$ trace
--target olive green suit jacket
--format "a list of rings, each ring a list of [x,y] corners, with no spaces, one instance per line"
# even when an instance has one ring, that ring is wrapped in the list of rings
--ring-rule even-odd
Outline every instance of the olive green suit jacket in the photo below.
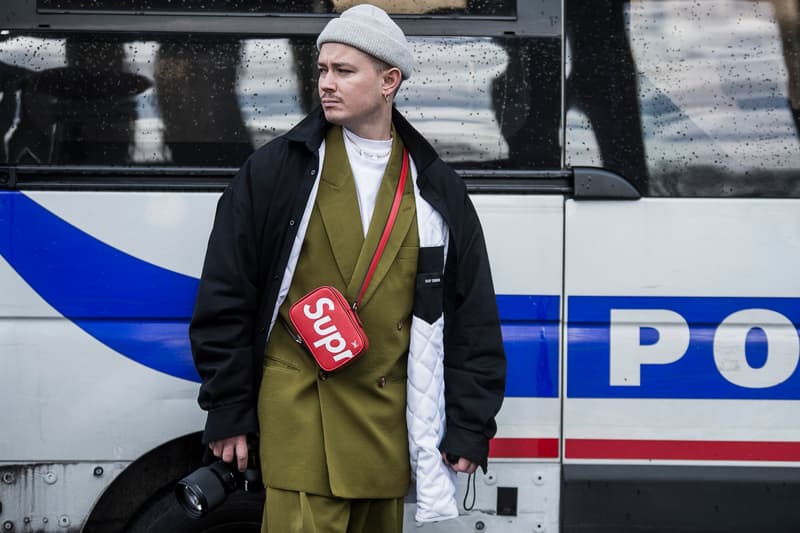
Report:
[[[335,285],[351,303],[356,298],[383,230],[397,186],[402,158],[402,143],[397,135],[380,189],[366,239],[363,234],[356,190],[339,128],[333,126],[326,137],[325,157],[318,191],[290,289],[267,344],[258,404],[261,464],[265,484],[270,487],[345,498],[394,498],[406,495],[410,479],[406,422],[406,366],[419,243],[412,181],[409,176],[393,231],[358,311],[370,343],[367,352],[332,374],[321,371],[307,350],[295,342],[289,332],[288,309],[299,298],[319,285]]]

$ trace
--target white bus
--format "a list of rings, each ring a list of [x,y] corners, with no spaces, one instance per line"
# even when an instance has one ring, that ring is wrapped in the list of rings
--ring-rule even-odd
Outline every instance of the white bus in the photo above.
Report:
[[[462,515],[440,524],[414,525],[412,499],[407,506],[406,531],[623,532],[800,532],[800,25],[797,0],[374,0],[395,14],[415,48],[418,68],[401,90],[397,106],[466,180],[486,232],[508,359],[508,378],[487,474],[478,474],[474,488],[461,479]],[[204,415],[196,403],[199,380],[192,363],[187,330],[217,197],[252,150],[287,130],[316,105],[314,38],[331,16],[356,2],[341,0],[3,0],[0,17],[0,532],[258,532],[263,495],[238,491],[202,521],[186,517],[173,496],[174,483],[201,465]]]

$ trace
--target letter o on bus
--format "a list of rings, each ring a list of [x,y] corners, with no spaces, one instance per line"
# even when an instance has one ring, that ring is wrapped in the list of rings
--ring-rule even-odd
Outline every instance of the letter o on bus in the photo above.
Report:
[[[780,313],[765,309],[747,309],[733,313],[725,318],[715,332],[713,344],[713,354],[715,363],[722,376],[733,384],[748,388],[766,388],[775,386],[787,380],[794,372],[800,359],[800,342],[796,328],[788,318]],[[746,357],[746,342],[749,332],[757,327],[765,333],[767,344],[767,353],[766,362],[759,368],[750,367]]]

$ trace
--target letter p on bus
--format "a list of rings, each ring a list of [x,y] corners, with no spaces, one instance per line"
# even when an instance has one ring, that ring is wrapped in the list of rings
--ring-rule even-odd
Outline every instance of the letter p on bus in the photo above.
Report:
[[[690,329],[685,319],[679,314],[673,311],[664,309],[610,309],[610,386],[640,386],[641,365],[660,365],[672,363],[682,358],[689,346],[690,336]],[[656,338],[653,343],[642,343],[642,329],[655,330]]]

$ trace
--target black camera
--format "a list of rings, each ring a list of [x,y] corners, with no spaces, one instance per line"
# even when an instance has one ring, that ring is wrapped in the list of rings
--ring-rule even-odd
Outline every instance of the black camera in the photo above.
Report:
[[[213,457],[213,462],[196,470],[176,483],[175,496],[186,514],[195,519],[199,519],[222,504],[230,494],[238,490],[249,492],[258,492],[264,490],[256,447],[248,440],[248,463],[245,472],[240,472],[235,464],[226,463],[213,456],[210,451],[206,450],[206,458]]]

